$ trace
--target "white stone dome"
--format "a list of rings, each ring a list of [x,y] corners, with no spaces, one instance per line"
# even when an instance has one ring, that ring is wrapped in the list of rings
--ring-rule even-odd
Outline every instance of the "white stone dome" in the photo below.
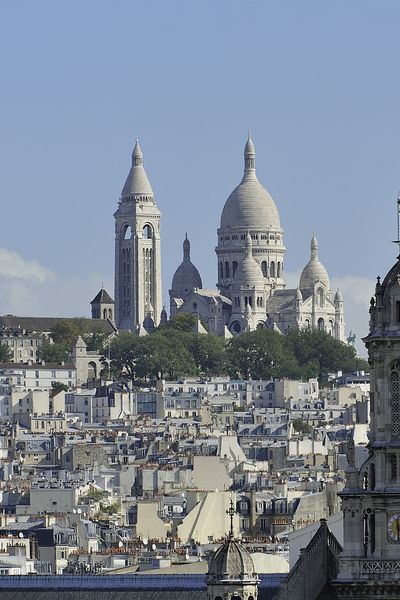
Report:
[[[280,219],[277,207],[271,196],[258,180],[256,176],[255,165],[255,147],[249,135],[245,148],[244,156],[245,160],[245,169],[243,178],[241,182],[233,191],[228,198],[223,209],[221,217],[221,228],[234,228],[241,227],[254,230],[280,229]]]
[[[299,285],[300,289],[312,289],[317,281],[319,281],[325,285],[328,290],[330,289],[330,283],[328,274],[323,264],[318,260],[318,242],[314,233],[311,242],[311,256],[310,260],[304,268],[301,274]]]
[[[234,277],[234,284],[246,286],[257,286],[264,287],[264,278],[259,263],[252,257],[252,241],[249,232],[246,236],[245,252],[245,256],[237,268]]]

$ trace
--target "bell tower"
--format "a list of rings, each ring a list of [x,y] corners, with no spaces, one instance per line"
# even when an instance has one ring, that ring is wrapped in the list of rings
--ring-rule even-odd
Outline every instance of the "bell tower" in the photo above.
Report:
[[[370,331],[364,342],[367,348],[370,367],[370,413],[369,456],[359,470],[355,466],[353,442],[348,443],[348,465],[345,487],[341,493],[344,522],[344,547],[339,559],[339,571],[334,586],[339,598],[400,598],[400,256],[382,282],[378,276],[374,296],[371,300],[370,311]]]
[[[143,165],[143,154],[137,139],[132,155],[132,165],[122,191],[115,216],[115,319],[118,328],[144,334],[144,320],[147,328],[150,321],[157,326],[160,319],[162,307],[160,236],[160,212],[155,202],[152,188]]]

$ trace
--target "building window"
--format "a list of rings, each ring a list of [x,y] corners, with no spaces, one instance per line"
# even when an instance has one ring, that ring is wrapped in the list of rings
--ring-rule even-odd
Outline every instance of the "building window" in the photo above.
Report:
[[[390,377],[391,399],[391,405],[392,413],[391,417],[392,425],[392,435],[395,437],[399,437],[400,433],[400,392],[399,379],[400,363],[398,362],[393,364]]]
[[[391,482],[396,482],[397,480],[397,455],[395,454],[391,454],[390,457],[390,462],[391,478]]]

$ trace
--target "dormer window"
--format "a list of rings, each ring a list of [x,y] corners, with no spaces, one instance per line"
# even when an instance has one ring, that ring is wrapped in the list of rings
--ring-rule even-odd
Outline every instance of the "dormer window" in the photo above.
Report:
[[[395,306],[395,315],[396,323],[400,323],[400,301],[396,301]]]

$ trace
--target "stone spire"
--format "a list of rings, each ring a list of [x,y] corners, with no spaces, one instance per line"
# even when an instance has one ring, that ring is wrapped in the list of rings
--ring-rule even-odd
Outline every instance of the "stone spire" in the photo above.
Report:
[[[311,260],[318,260],[318,242],[314,231],[313,234],[311,241]]]
[[[255,177],[255,159],[256,153],[254,144],[251,137],[251,133],[249,130],[248,134],[248,138],[245,146],[244,153],[244,172],[245,176],[254,175]]]
[[[188,240],[187,233],[185,235],[185,239],[183,243],[183,257],[184,261],[190,261],[190,241]]]
[[[144,197],[153,200],[153,191],[146,172],[143,165],[143,154],[137,138],[135,144],[132,154],[132,164],[121,194],[121,199],[135,197]]]
[[[139,144],[139,141],[136,137],[135,144],[132,154],[132,165],[135,166],[142,166],[143,164],[143,153]]]

